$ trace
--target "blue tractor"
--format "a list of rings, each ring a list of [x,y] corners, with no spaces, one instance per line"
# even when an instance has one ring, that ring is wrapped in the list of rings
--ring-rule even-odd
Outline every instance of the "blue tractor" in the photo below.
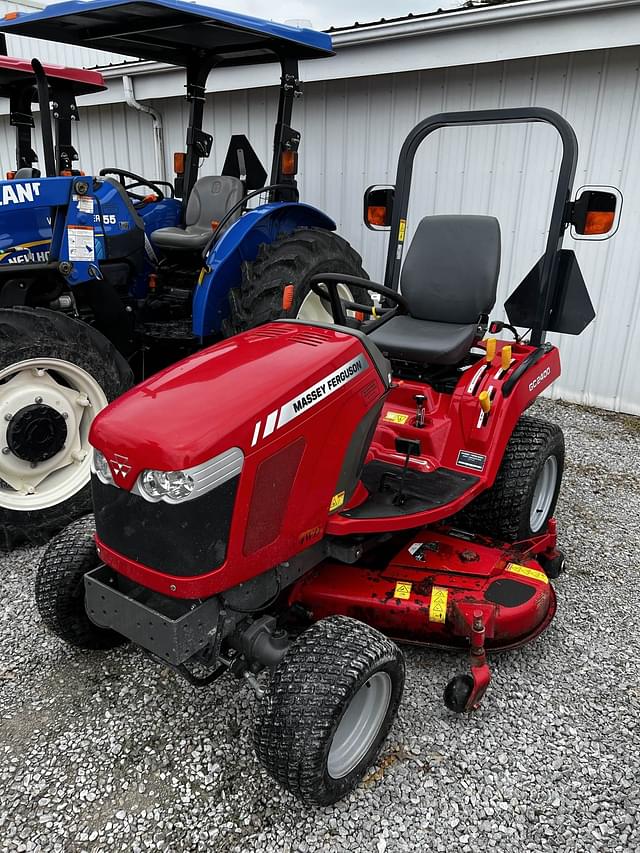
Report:
[[[138,379],[215,340],[280,317],[328,320],[329,308],[309,286],[314,275],[330,271],[364,277],[360,256],[335,231],[335,222],[317,208],[300,202],[296,179],[300,133],[291,127],[292,104],[303,93],[298,74],[298,61],[333,56],[329,35],[176,0],[71,0],[32,14],[11,13],[0,25],[6,33],[86,46],[184,67],[189,114],[185,151],[174,158],[176,177],[172,185],[113,166],[92,177],[58,167],[62,145],[71,145],[70,137],[52,142],[51,124],[60,118],[60,103],[42,110],[46,174],[0,182],[0,253],[16,249],[15,231],[28,229],[37,211],[49,211],[51,234],[48,254],[20,253],[20,262],[0,264],[0,547],[42,540],[89,508],[88,430],[96,413]],[[206,79],[215,68],[279,61],[282,70],[270,178],[245,135],[237,134],[230,139],[222,174],[200,176],[201,165],[211,152],[214,138],[203,130]],[[356,288],[340,294],[354,305],[371,304],[367,290]],[[41,107],[50,98],[41,80]]]

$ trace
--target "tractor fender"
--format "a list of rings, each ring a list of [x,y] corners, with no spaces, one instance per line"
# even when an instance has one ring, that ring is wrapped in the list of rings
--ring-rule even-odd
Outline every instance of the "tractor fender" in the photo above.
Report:
[[[273,243],[281,235],[291,233],[295,228],[315,227],[336,231],[336,223],[320,210],[308,204],[289,202],[278,202],[262,205],[245,213],[229,228],[211,250],[194,293],[193,308],[193,334],[201,338],[220,332],[222,323],[229,313],[228,295],[230,290],[240,285],[242,277],[242,263],[255,261],[260,245]]]

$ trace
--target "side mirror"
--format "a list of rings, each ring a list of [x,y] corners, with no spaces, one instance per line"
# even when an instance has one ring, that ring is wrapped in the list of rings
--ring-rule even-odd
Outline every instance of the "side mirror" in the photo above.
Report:
[[[395,194],[395,186],[389,185],[374,185],[367,188],[364,194],[364,222],[367,227],[372,230],[389,230],[391,225],[392,212]]]
[[[570,222],[572,239],[581,240],[605,240],[614,235],[618,228],[622,206],[622,193],[614,187],[594,186],[588,186],[580,189],[572,208],[572,213]]]

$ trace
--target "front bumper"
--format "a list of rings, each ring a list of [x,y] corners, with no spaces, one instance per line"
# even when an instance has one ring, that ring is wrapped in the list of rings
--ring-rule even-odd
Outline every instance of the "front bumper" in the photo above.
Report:
[[[220,614],[220,606],[216,597],[201,601],[173,599],[127,581],[103,564],[85,575],[85,604],[88,616],[99,627],[113,630],[173,666],[180,666],[206,647],[215,643]]]

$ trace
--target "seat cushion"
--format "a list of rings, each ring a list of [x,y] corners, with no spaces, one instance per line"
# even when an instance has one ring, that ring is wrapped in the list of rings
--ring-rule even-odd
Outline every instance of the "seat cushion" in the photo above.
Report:
[[[196,226],[189,226],[185,229],[174,227],[168,227],[157,229],[151,233],[151,239],[153,244],[161,248],[168,248],[193,251],[202,251],[211,237],[213,232],[211,227],[205,230]]]
[[[477,335],[477,323],[463,324],[445,323],[418,319],[405,315],[400,315],[390,319],[378,328],[370,332],[368,336],[384,354],[392,359],[403,360],[424,364],[436,364],[451,365],[459,363],[468,353]]]

